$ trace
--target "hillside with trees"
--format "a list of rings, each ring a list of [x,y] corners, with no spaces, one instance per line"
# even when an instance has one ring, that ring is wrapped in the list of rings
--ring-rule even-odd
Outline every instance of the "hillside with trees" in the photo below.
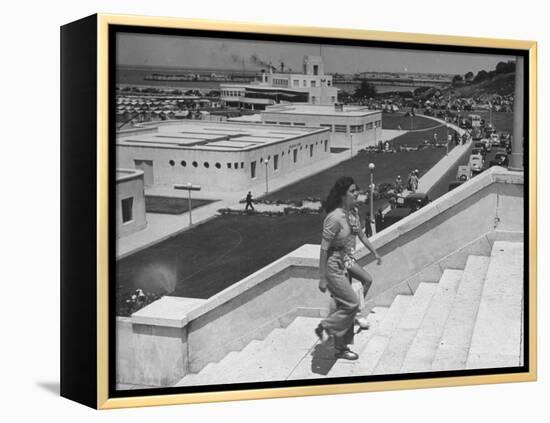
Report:
[[[515,61],[499,62],[494,70],[489,71],[481,70],[476,74],[469,72],[463,75],[455,75],[452,80],[452,89],[458,95],[467,97],[476,94],[493,94],[506,95],[513,94],[514,90],[515,72]]]

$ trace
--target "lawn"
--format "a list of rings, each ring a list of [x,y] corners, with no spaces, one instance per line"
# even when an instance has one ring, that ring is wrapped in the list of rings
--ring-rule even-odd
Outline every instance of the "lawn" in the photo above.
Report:
[[[430,148],[423,150],[407,152],[385,153],[374,153],[362,154],[333,167],[283,188],[264,197],[270,200],[299,200],[310,197],[319,198],[325,198],[334,182],[341,176],[352,176],[360,188],[366,189],[369,184],[370,173],[367,165],[372,162],[375,166],[374,179],[376,185],[393,182],[398,174],[405,181],[410,170],[418,169],[421,176],[446,154],[446,150],[442,148]],[[393,140],[393,145],[416,145],[421,143],[426,139],[433,140],[433,130],[414,132],[405,134]],[[438,140],[445,140],[446,128],[437,128]]]
[[[189,209],[189,200],[186,198],[178,198],[158,196],[145,196],[146,208],[146,212],[149,213],[176,214],[181,214],[187,212]],[[213,202],[213,200],[201,199],[191,199],[191,208],[194,209]]]
[[[439,123],[433,120],[426,117],[420,116],[408,117],[410,116],[404,116],[404,113],[383,113],[382,118],[382,129],[399,129],[399,126],[402,130],[419,129],[423,129],[432,128],[440,125]]]
[[[207,298],[240,280],[291,251],[306,243],[320,243],[323,215],[303,215],[297,214],[280,217],[228,215],[219,217],[147,249],[136,253],[117,262],[116,270],[117,278],[117,301],[123,300],[138,287],[147,292],[168,293],[172,295],[199,298]]]

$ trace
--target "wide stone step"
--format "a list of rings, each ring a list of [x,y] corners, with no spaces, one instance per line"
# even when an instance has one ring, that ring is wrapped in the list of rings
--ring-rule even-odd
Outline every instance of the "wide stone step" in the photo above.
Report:
[[[413,296],[410,304],[390,338],[387,346],[372,373],[375,374],[387,374],[398,373],[400,370],[407,352],[423,320],[427,310],[436,291],[438,284],[434,283],[421,283]]]
[[[487,275],[483,289],[479,310],[474,328],[471,344],[466,365],[468,369],[486,368],[513,367],[519,366],[522,360],[521,353],[523,286],[523,253],[524,243],[518,242],[496,241],[493,246]]]
[[[431,369],[435,371],[448,370],[459,370],[465,368],[473,330],[480,302],[484,282],[489,264],[490,258],[482,256],[469,256],[449,315],[431,365]]]
[[[335,352],[332,340],[325,344],[317,343],[300,362],[288,378],[293,380],[332,377],[346,377],[360,374],[358,369],[364,359],[360,353],[358,361],[339,360],[335,359]],[[384,319],[388,311],[388,307],[374,307],[367,317],[370,327],[368,330],[360,330],[356,327],[357,333],[356,333],[353,345],[350,345],[351,349],[358,352],[364,349],[377,330],[379,326]]]
[[[263,341],[253,340],[242,350],[238,352],[231,352],[219,362],[209,365],[196,375],[189,375],[180,381],[179,386],[238,383],[279,380],[285,380],[301,360],[316,343],[314,329],[319,322],[319,318],[298,317],[286,328],[280,328],[273,330]]]
[[[407,373],[427,371],[431,370],[432,362],[440,340],[456,294],[460,282],[463,275],[463,271],[459,270],[446,269],[437,285],[437,289],[431,301],[422,323],[405,357],[400,373]]]

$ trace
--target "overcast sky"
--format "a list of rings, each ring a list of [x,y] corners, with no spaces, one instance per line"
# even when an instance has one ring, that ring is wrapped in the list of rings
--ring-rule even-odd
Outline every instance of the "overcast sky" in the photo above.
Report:
[[[413,72],[424,72],[458,74],[463,74],[469,71],[492,70],[499,61],[515,60],[510,56],[431,52],[363,47],[348,47],[294,43],[245,41],[241,40],[138,34],[119,34],[117,41],[117,65],[136,65],[180,67],[213,68],[226,69],[230,68],[243,69],[243,65],[248,70],[261,70],[269,62],[278,67],[282,60],[286,69],[290,68],[300,73],[302,67],[303,55],[322,55],[326,72],[354,73],[362,71]]]

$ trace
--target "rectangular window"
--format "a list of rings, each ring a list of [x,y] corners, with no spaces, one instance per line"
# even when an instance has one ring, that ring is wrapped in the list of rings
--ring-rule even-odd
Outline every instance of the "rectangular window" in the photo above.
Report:
[[[239,162],[235,162],[234,165],[234,169],[238,169],[239,164],[237,163]]]
[[[230,169],[231,169],[231,163],[227,163],[227,168]]]
[[[299,80],[293,80],[293,87],[299,87]]]
[[[316,87],[316,82],[317,81],[313,80],[311,82],[311,87],[314,88]]]
[[[309,149],[310,157],[313,157],[313,147],[314,147],[312,143],[309,147],[310,147]]]
[[[265,121],[265,124],[271,124],[275,125],[278,123],[274,121]]]
[[[279,122],[280,125],[289,125],[292,123],[288,122]]]
[[[325,140],[324,143],[324,151],[327,152],[328,150],[328,140]]]
[[[363,132],[363,125],[350,125],[350,133],[358,133]]]
[[[305,123],[301,122],[294,122],[294,124],[292,125],[297,126],[305,126]]]
[[[293,151],[293,162],[296,163],[297,163],[297,157],[298,151],[299,150],[295,149]]]
[[[274,169],[276,172],[278,169],[278,156],[279,158],[278,154],[276,155],[274,155],[274,159],[273,163]]]
[[[328,128],[331,132],[333,130],[332,125],[333,124],[320,124],[320,126],[324,128]]]
[[[314,96],[312,96],[311,99],[312,104],[316,104],[316,97]]]
[[[254,162],[251,162],[251,177],[252,179],[256,178],[256,161],[252,161]]]
[[[122,222],[125,223],[130,221],[133,220],[133,197],[128,197],[130,198],[122,199],[121,204],[122,202]]]
[[[306,87],[307,85],[307,84],[306,80],[303,80],[303,87]]]
[[[347,131],[347,125],[335,125],[335,132],[340,133],[346,133]]]

